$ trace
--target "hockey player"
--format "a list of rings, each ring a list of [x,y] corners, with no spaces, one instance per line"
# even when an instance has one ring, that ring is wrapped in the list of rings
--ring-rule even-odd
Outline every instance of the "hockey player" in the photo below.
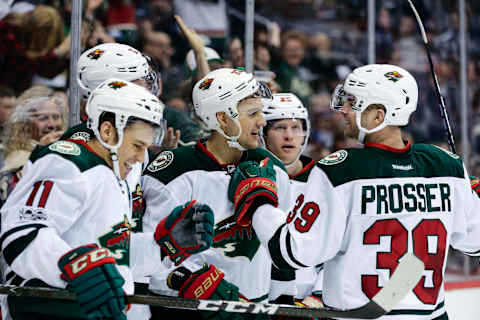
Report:
[[[252,301],[261,302],[276,298],[283,292],[271,290],[271,262],[265,247],[261,246],[249,223],[237,222],[233,220],[233,211],[247,212],[255,208],[257,201],[261,198],[286,210],[292,202],[290,197],[288,176],[281,162],[266,150],[259,148],[259,132],[265,121],[262,114],[262,98],[271,98],[269,90],[249,73],[238,69],[222,68],[209,73],[194,85],[193,96],[195,112],[213,132],[207,140],[199,140],[195,146],[183,147],[162,152],[147,166],[142,181],[146,203],[146,212],[144,218],[144,230],[151,231],[155,226],[155,222],[171,209],[181,203],[195,199],[210,206],[214,210],[215,221],[214,244],[211,249],[192,257],[180,268],[171,273],[160,274],[152,279],[150,287],[154,292],[193,298],[239,300],[240,294]],[[227,194],[232,172],[240,162],[245,161],[241,169],[247,176],[252,165],[265,159],[262,169],[268,174],[268,178],[257,179],[253,177],[235,194],[244,200],[236,207],[228,199]],[[201,283],[209,278],[214,280],[209,290],[204,290]],[[278,190],[270,188],[274,179],[278,182]],[[284,221],[287,214],[281,213]],[[224,317],[239,316],[230,314]],[[168,276],[168,287],[165,281]]]
[[[97,87],[100,83],[110,77],[115,77],[120,79],[127,80],[144,87],[157,97],[161,95],[162,87],[161,79],[152,67],[148,57],[143,55],[137,50],[127,45],[115,43],[105,43],[85,51],[78,60],[77,73],[77,82],[80,88],[82,98],[86,100],[90,95],[91,91]],[[142,231],[142,218],[144,211],[144,202],[142,198],[142,190],[140,184],[140,177],[145,165],[139,163],[132,167],[127,179],[132,195],[133,202],[132,209],[132,231],[137,232]],[[195,138],[196,124],[184,114],[175,109],[164,106],[163,111],[164,118],[171,127],[173,123],[176,129],[181,128],[184,139]],[[79,139],[87,141],[94,133],[86,127],[86,122],[69,129],[63,137],[65,139]],[[172,148],[177,146],[180,138],[180,129],[173,135],[173,128],[169,128],[165,133],[161,146],[154,146],[149,149]],[[142,305],[133,305],[128,315],[130,319],[148,319],[150,315],[148,306]],[[135,279],[138,289],[144,288],[149,279]],[[145,164],[147,164],[149,159],[150,152],[145,154]],[[161,126],[168,126],[164,121]],[[138,290],[137,293],[146,293]],[[145,285],[138,285],[140,282]]]
[[[307,146],[310,133],[310,122],[308,111],[298,97],[291,93],[279,93],[273,95],[273,99],[265,101],[263,110],[263,114],[267,124],[263,129],[261,139],[265,147],[282,161],[286,168],[290,178],[293,197],[296,205],[292,212],[292,216],[287,216],[287,223],[295,218],[294,223],[302,223],[301,212],[299,217],[294,217],[299,209],[303,214],[308,214],[308,207],[301,207],[310,172],[315,165],[314,159],[302,154]],[[304,304],[313,307],[322,306],[321,301],[321,296],[323,276],[323,266],[320,265],[315,267],[303,268],[296,271],[296,279],[297,291],[296,298],[302,300]]]
[[[472,192],[468,175],[458,156],[431,145],[419,144],[413,145],[403,140],[401,127],[407,125],[410,116],[416,109],[418,94],[417,83],[410,73],[399,67],[391,65],[367,65],[354,70],[332,96],[332,107],[341,110],[346,121],[345,133],[358,139],[366,148],[340,150],[324,158],[312,169],[304,197],[297,207],[307,206],[308,210],[290,211],[290,224],[284,225],[277,209],[268,204],[259,206],[253,215],[252,224],[258,237],[269,249],[270,254],[276,266],[299,268],[324,262],[323,302],[329,306],[350,309],[364,304],[384,286],[406,252],[412,252],[424,262],[426,271],[416,286],[384,319],[447,319],[444,299],[443,278],[449,245],[470,255],[480,255],[480,218],[477,213],[479,200]]]
[[[167,256],[178,265],[189,255],[209,247],[213,234],[213,214],[208,206],[198,204],[193,201],[181,204],[172,210],[170,215],[156,225],[154,233],[131,233],[131,202],[130,191],[125,179],[134,164],[143,161],[146,149],[161,136],[162,105],[157,98],[141,87],[130,82],[112,78],[102,83],[91,94],[87,103],[88,126],[95,134],[88,142],[61,140],[35,151],[31,158],[32,165],[19,182],[1,210],[2,220],[0,243],[2,254],[2,273],[7,284],[68,288],[76,293],[77,303],[57,303],[53,300],[10,297],[2,306],[2,312],[9,310],[13,319],[75,319],[98,318],[125,319],[126,295],[133,293],[133,277],[152,273],[164,263],[168,267],[171,263]]]

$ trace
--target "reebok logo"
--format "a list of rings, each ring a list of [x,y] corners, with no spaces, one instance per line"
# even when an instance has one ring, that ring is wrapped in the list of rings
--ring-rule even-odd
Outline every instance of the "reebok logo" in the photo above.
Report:
[[[395,170],[401,170],[406,171],[413,170],[413,169],[412,165],[400,165],[392,164],[392,168]]]

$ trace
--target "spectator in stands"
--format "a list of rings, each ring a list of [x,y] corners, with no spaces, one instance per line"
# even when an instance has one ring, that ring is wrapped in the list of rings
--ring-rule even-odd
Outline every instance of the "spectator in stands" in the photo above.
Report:
[[[308,41],[307,35],[294,29],[283,34],[281,48],[281,59],[274,69],[277,76],[275,80],[278,82],[283,92],[290,92],[296,95],[306,104],[310,95],[314,93],[310,82],[313,78],[311,72],[302,65],[306,56],[306,52]]]
[[[69,50],[70,50],[70,37],[65,37],[64,30],[64,23],[57,10],[50,6],[38,5],[34,10],[21,14],[15,14],[11,13],[0,22],[0,75],[0,84],[8,85],[14,89],[17,94],[29,87],[32,79],[35,74],[51,78],[64,70],[67,66]]]
[[[21,177],[23,173],[23,168],[29,158],[30,154],[37,145],[46,145],[56,141],[67,127],[66,114],[66,105],[63,100],[53,97],[35,97],[20,102],[11,116],[5,130],[5,163],[0,171],[0,205],[2,205]]]
[[[418,35],[415,18],[412,16],[402,16],[400,19],[400,23],[398,29],[398,33],[394,42],[393,63],[409,70],[415,73],[424,73],[428,71],[428,62],[427,62],[423,44],[421,43],[421,39]]]
[[[245,62],[243,44],[239,37],[234,37],[230,42],[228,46],[228,60],[230,61],[231,65],[232,68],[245,67]]]
[[[3,132],[4,127],[10,115],[14,109],[15,108],[16,98],[14,91],[10,88],[5,86],[0,86],[0,132],[4,133]],[[0,144],[2,141],[2,136],[0,136]]]

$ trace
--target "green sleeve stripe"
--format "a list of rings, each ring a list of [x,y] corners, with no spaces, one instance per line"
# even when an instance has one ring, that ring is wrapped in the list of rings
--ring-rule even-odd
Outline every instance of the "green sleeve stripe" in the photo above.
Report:
[[[25,281],[25,279],[17,275],[16,274],[8,284],[11,285],[17,286],[21,285],[21,283]]]
[[[36,228],[27,234],[16,239],[7,245],[3,250],[3,254],[6,261],[8,265],[11,265],[17,256],[22,253],[29,244],[34,240],[38,233],[40,229],[47,226],[40,224],[36,224],[34,225],[29,225],[18,227],[8,231],[8,232],[1,237],[0,243],[3,248],[3,242],[7,236],[24,229],[32,228]]]
[[[268,243],[268,247],[271,258],[276,267],[280,269],[290,269],[292,268],[284,258],[283,258],[280,247],[280,236],[282,229],[286,224],[287,223],[283,223],[277,230]]]
[[[288,282],[289,281],[295,280],[295,270],[293,269],[279,269],[274,265],[272,265],[271,275],[271,279],[273,280],[282,281]]]

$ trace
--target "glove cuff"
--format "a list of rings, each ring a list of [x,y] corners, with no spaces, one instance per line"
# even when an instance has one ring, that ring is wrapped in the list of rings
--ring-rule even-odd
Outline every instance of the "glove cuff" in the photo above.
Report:
[[[269,191],[273,194],[277,194],[277,188],[275,182],[267,178],[263,177],[252,177],[244,180],[240,182],[235,191],[235,194],[233,200],[235,207],[237,207],[240,199],[242,199],[248,194],[252,192],[257,189],[261,189]]]
[[[211,266],[205,271],[202,267],[200,275],[196,272],[191,275],[184,284],[179,290],[179,296],[187,298],[203,299],[207,299],[213,295],[213,294],[224,277],[224,273],[213,265],[209,265]]]

